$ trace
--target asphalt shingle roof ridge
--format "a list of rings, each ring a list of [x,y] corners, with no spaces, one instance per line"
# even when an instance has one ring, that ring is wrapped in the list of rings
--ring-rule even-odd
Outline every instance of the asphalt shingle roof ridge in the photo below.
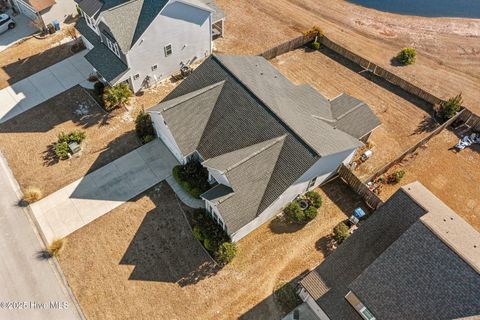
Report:
[[[202,94],[207,92],[221,85],[223,86],[227,80],[224,80],[214,84],[195,91],[190,93],[193,95],[186,94],[176,98],[170,100],[164,101],[167,102],[171,102],[177,99],[179,101],[175,103],[160,110],[161,112],[169,110],[176,107],[180,104],[195,98]],[[162,105],[164,103],[159,103],[158,106]]]
[[[283,135],[276,138],[272,139],[271,138],[272,142],[258,150],[254,152],[246,158],[242,159],[236,163],[225,170],[224,173],[226,173],[230,171],[253,158],[262,152],[269,149],[277,143],[285,140],[286,136],[287,135]]]

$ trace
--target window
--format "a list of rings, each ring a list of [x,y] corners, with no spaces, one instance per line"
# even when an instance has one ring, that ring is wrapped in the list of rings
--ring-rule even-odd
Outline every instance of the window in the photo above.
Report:
[[[112,41],[106,36],[105,38],[107,43],[108,48],[118,56],[120,56],[118,45],[117,43]]]
[[[158,67],[158,65],[153,65],[151,68],[152,71],[155,71]]]
[[[172,46],[173,45],[169,44],[164,47],[165,57],[167,57],[171,55],[172,53]]]
[[[360,310],[360,313],[364,319],[371,320],[375,320],[375,318],[371,312],[365,307],[364,307]]]
[[[139,74],[135,74],[133,77],[134,80],[137,80],[139,78]]]

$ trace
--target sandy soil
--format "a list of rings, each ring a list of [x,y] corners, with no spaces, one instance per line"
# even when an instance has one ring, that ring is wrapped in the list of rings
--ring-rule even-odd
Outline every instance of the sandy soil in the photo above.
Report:
[[[468,148],[458,153],[448,150],[458,142],[458,136],[450,130],[445,130],[430,140],[427,144],[425,148],[419,148],[416,153],[406,159],[400,164],[390,169],[384,176],[398,170],[404,170],[406,174],[400,183],[395,185],[384,185],[380,197],[385,200],[391,196],[399,187],[414,181],[419,181],[480,232],[480,190],[478,183],[480,180],[480,170],[477,169],[480,162],[480,147],[473,148]]]
[[[423,126],[425,118],[428,122],[431,117],[424,109],[428,110],[432,107],[422,101],[411,96],[383,81],[367,78],[368,74],[360,74],[353,64],[342,65],[347,61],[328,50],[316,51],[306,51],[302,49],[298,49],[277,57],[271,61],[283,74],[296,84],[306,83],[310,84],[326,97],[331,99],[344,92],[357,98],[367,103],[379,118],[382,123],[372,134],[369,139],[373,147],[374,156],[357,168],[355,174],[361,178],[365,178],[387,163],[394,159],[406,149],[420,140],[428,134],[428,130],[424,130]]]
[[[74,31],[73,27],[68,27],[44,39],[38,39],[32,36],[8,48],[0,53],[0,89],[4,88],[62,60],[69,57],[74,54],[71,49],[73,44],[70,32]]]
[[[411,17],[385,13],[351,4],[342,0],[319,1],[311,0],[265,0],[261,1],[249,0],[242,1],[226,0],[217,0],[218,4],[224,9],[227,17],[225,24],[225,39],[217,40],[216,47],[220,53],[256,54],[293,37],[315,24],[321,26],[329,37],[363,56],[413,82],[442,98],[447,98],[462,92],[465,104],[474,111],[480,113],[480,46],[480,20],[470,19],[432,18]],[[391,65],[391,58],[395,56],[401,48],[407,46],[413,46],[418,50],[417,64],[407,67],[396,67]]]
[[[77,86],[60,94],[0,125],[0,149],[6,158],[17,180],[22,188],[32,186],[40,188],[44,196],[49,194],[78,179],[89,172],[99,168],[126,153],[141,145],[134,131],[134,120],[130,113],[124,110],[117,110],[109,114],[105,113],[87,93],[83,88]],[[79,130],[86,132],[86,138],[82,145],[82,152],[68,160],[59,161],[53,158],[49,146],[56,141],[59,133],[68,132]]]
[[[60,259],[62,269],[87,318],[96,319],[279,319],[281,314],[271,294],[280,281],[289,281],[319,264],[324,259],[325,237],[339,221],[346,219],[353,209],[363,204],[359,198],[337,179],[320,190],[324,203],[316,219],[300,229],[290,227],[276,221],[264,225],[239,242],[239,253],[231,264],[216,272],[208,267],[198,243],[192,237],[186,221],[178,209],[174,194],[168,186],[164,185],[150,190],[70,235],[64,252]]]

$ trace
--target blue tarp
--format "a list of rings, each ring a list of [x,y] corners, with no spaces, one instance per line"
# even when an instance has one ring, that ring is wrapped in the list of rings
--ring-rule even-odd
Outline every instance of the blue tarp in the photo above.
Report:
[[[361,208],[356,208],[353,215],[357,218],[359,219],[366,215],[363,209]]]

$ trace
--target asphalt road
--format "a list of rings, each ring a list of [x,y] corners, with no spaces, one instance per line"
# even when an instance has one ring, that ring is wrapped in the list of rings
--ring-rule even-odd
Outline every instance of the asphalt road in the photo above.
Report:
[[[38,254],[42,249],[42,241],[28,215],[23,209],[17,206],[18,200],[16,183],[11,179],[11,174],[0,153],[0,319],[14,320],[19,319],[59,319],[63,320],[76,319],[82,319],[68,292],[54,261],[39,258]]]

